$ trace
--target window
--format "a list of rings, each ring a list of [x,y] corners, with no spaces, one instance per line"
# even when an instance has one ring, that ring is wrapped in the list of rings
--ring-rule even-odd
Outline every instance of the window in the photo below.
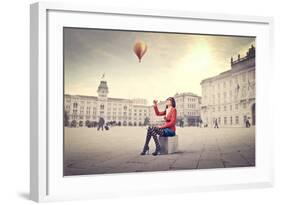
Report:
[[[232,110],[232,106],[231,104],[229,109],[230,109],[231,112]]]
[[[78,106],[78,104],[77,103],[73,103],[73,108],[77,108]]]
[[[227,122],[227,117],[224,117],[224,123],[226,126]]]
[[[239,124],[239,116],[236,116],[235,119],[235,123],[238,124]]]
[[[231,115],[230,120],[230,124],[232,125],[233,124],[233,120]]]
[[[225,105],[224,107],[224,111],[227,111],[227,107]]]
[[[102,110],[104,109],[104,105],[102,103],[100,106],[101,111]]]
[[[243,118],[244,118],[244,124],[246,122],[247,118],[247,116],[245,114]]]

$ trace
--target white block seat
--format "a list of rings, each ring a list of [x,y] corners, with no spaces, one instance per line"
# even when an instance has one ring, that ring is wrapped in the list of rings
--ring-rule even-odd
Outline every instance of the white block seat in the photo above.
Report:
[[[174,135],[176,136],[163,137],[159,137],[159,141],[161,148],[161,154],[170,154],[174,153],[178,151],[178,135]]]

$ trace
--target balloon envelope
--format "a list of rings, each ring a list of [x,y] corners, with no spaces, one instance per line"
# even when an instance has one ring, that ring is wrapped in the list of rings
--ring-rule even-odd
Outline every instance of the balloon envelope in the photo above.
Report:
[[[144,42],[140,41],[139,41],[135,43],[134,47],[134,51],[139,60],[140,63],[141,61],[141,59],[146,52],[147,50],[147,46]]]

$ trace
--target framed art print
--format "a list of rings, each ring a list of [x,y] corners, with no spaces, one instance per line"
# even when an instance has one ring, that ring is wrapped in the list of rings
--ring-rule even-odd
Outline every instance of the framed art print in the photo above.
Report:
[[[211,14],[200,14],[189,12],[99,8],[92,5],[45,3],[31,4],[31,157],[31,199],[37,201],[63,200],[146,194],[153,192],[164,193],[271,186],[273,181],[272,146],[273,140],[269,133],[271,116],[266,107],[270,106],[269,96],[272,55],[272,19],[267,17],[257,17]]]

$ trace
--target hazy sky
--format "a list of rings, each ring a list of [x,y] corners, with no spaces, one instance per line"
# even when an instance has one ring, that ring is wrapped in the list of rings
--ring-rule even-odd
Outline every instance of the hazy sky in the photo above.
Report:
[[[200,82],[204,79],[218,74],[226,70],[230,69],[230,60],[231,56],[237,57],[240,52],[242,58],[251,44],[255,44],[255,39],[248,37],[236,37],[182,34],[136,32],[101,30],[89,29],[65,28],[64,38],[65,72],[65,93],[97,96],[97,88],[101,79],[102,74],[105,73],[105,79],[109,87],[109,97],[128,98],[144,98],[150,101],[154,99],[162,100],[177,93],[184,92],[192,92],[201,96],[201,89]],[[147,44],[148,49],[140,64],[133,51],[134,43],[139,40],[143,41]]]

